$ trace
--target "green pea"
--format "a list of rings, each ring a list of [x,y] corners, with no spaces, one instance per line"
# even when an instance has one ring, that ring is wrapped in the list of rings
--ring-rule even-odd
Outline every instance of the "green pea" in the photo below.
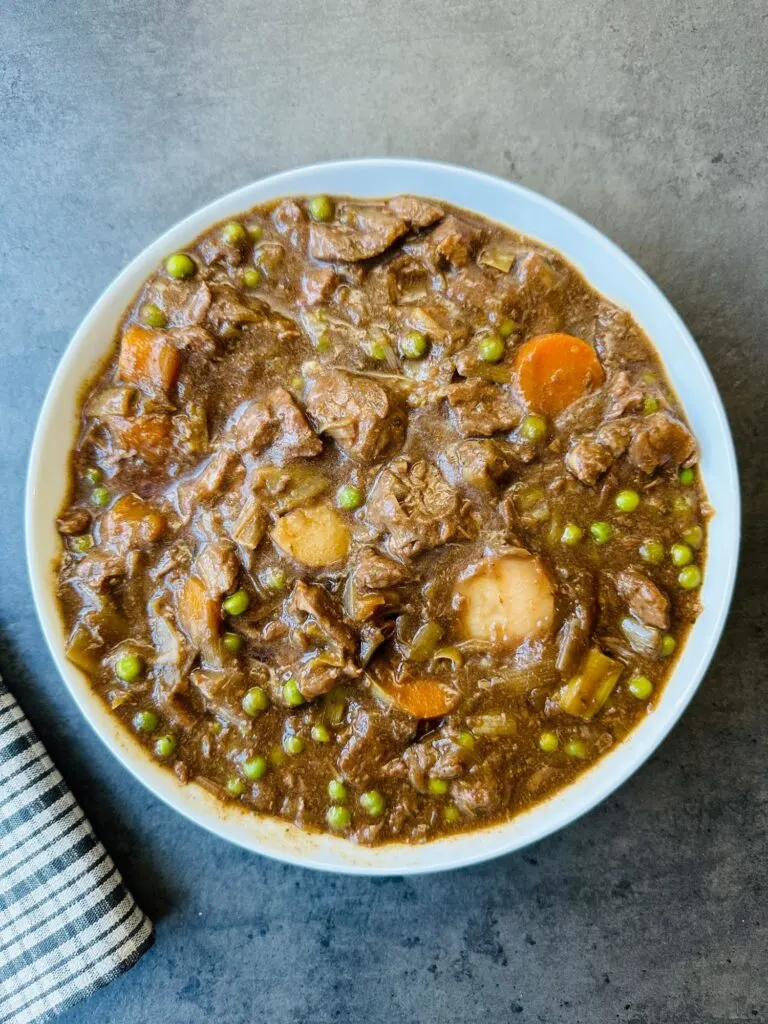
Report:
[[[693,511],[695,500],[692,496],[684,495],[679,495],[672,501],[672,507],[675,514],[681,516],[687,516]]]
[[[648,700],[653,691],[653,684],[645,675],[638,675],[631,678],[627,685],[628,690],[636,699],[644,701]]]
[[[331,739],[331,735],[326,726],[322,724],[319,724],[312,727],[310,735],[313,741],[322,744],[329,743]]]
[[[93,485],[99,484],[104,478],[104,473],[99,467],[88,467],[85,472],[85,477],[88,482]]]
[[[362,491],[357,486],[350,484],[341,486],[337,492],[336,498],[338,506],[344,510],[351,511],[360,507],[363,503],[364,499]]]
[[[443,817],[445,822],[449,824],[455,824],[460,821],[461,815],[459,809],[455,804],[449,803],[443,808]]]
[[[256,288],[261,284],[262,278],[260,271],[255,268],[247,268],[243,274],[243,282],[246,287],[251,289]]]
[[[171,734],[167,734],[158,738],[154,746],[155,753],[158,757],[165,758],[172,756],[176,749],[177,745],[177,739]]]
[[[654,540],[650,540],[643,543],[639,548],[639,552],[642,559],[649,564],[658,564],[662,562],[664,557],[664,547],[662,543]]]
[[[693,553],[691,548],[686,544],[677,543],[670,546],[670,556],[674,565],[678,567],[682,567],[691,563],[693,559]]]
[[[276,744],[271,747],[269,754],[269,759],[272,765],[276,768],[283,766],[287,760],[287,755],[281,746]]]
[[[234,797],[239,797],[245,792],[245,784],[242,779],[236,776],[232,776],[227,780],[226,787],[228,793]]]
[[[503,320],[499,328],[499,333],[504,340],[508,338],[518,329],[518,324],[513,320],[508,318]]]
[[[691,486],[695,483],[696,477],[694,469],[690,468],[685,468],[680,470],[679,475],[679,482],[685,486]]]
[[[698,588],[702,581],[702,576],[701,571],[696,565],[689,565],[681,570],[678,576],[678,583],[685,589],[690,590]]]
[[[542,751],[547,752],[553,752],[557,750],[559,745],[559,741],[557,736],[554,732],[546,731],[539,736],[539,746]]]
[[[274,592],[283,591],[286,587],[288,582],[286,572],[281,567],[269,567],[263,571],[259,578],[262,585],[268,590]]]
[[[323,331],[319,337],[313,339],[312,343],[316,351],[322,354],[330,351],[332,346],[329,335],[327,331]]]
[[[704,531],[702,527],[698,525],[694,525],[684,531],[682,535],[685,542],[694,549],[698,549],[702,546],[704,538]]]
[[[90,550],[94,544],[93,537],[89,534],[81,534],[83,535],[71,537],[69,541],[69,547],[71,551],[79,554],[83,554]]]
[[[585,743],[580,740],[570,740],[565,746],[565,752],[570,756],[579,759],[586,759],[588,755],[588,751]]]
[[[144,733],[151,733],[157,728],[159,721],[157,714],[149,710],[143,710],[136,713],[133,719],[133,725],[136,731]]]
[[[561,537],[561,542],[566,545],[571,546],[577,545],[583,539],[583,530],[578,525],[569,522],[564,527]]]
[[[385,801],[383,796],[378,790],[371,790],[363,793],[360,797],[359,802],[364,811],[370,816],[377,817],[383,813],[385,805]]]
[[[304,746],[304,741],[300,736],[289,734],[283,738],[283,748],[286,753],[292,756],[302,753]]]
[[[337,802],[344,802],[348,796],[346,786],[339,780],[333,779],[329,781],[327,788],[328,795],[331,800]]]
[[[249,759],[244,762],[242,767],[244,775],[251,781],[256,781],[262,777],[266,773],[268,765],[266,759],[260,755]]]
[[[248,238],[248,233],[242,224],[236,221],[230,221],[222,228],[222,237],[227,244],[233,246],[239,246],[245,243]]]
[[[311,198],[307,204],[309,215],[314,221],[325,222],[332,221],[334,214],[334,208],[332,200],[327,195],[318,195]]]
[[[547,432],[547,422],[545,418],[539,415],[530,414],[525,416],[520,426],[520,431],[527,440],[534,442],[543,440],[546,436]]]
[[[143,661],[137,654],[126,654],[118,658],[114,667],[115,675],[124,682],[131,683],[137,680],[142,673],[143,669]]]
[[[93,488],[91,495],[93,503],[100,507],[106,507],[109,503],[111,496],[109,490],[105,487],[100,486]]]
[[[457,742],[465,749],[471,751],[475,749],[476,741],[474,736],[469,730],[464,730],[457,736]]]
[[[267,693],[260,687],[256,686],[249,689],[244,696],[242,700],[242,708],[247,715],[254,717],[266,709],[269,704],[269,699]]]
[[[440,796],[448,792],[448,784],[445,780],[437,778],[431,778],[428,782],[428,790],[431,795]]]
[[[646,415],[649,415],[658,411],[660,407],[660,403],[657,398],[650,396],[645,396],[643,403],[643,410]]]
[[[243,641],[242,636],[236,633],[228,632],[222,636],[222,642],[225,649],[231,653],[236,653],[241,649]]]
[[[627,512],[631,512],[636,510],[640,502],[640,496],[635,490],[621,490],[615,497],[615,505],[620,511]]]
[[[673,654],[677,646],[677,642],[671,634],[664,634],[661,643],[661,655],[664,657],[668,657]]]
[[[166,270],[170,276],[179,279],[184,279],[190,277],[196,273],[196,265],[190,256],[184,253],[175,253],[168,257],[165,264]]]
[[[150,327],[159,329],[164,328],[167,324],[167,319],[166,315],[160,307],[153,303],[146,303],[141,307],[140,314],[143,323]]]
[[[329,807],[325,817],[328,825],[332,830],[339,831],[348,828],[351,822],[351,814],[348,808],[341,805],[334,805]]]
[[[607,522],[599,521],[590,524],[590,532],[595,543],[602,545],[608,542],[612,537],[614,532],[612,527]]]
[[[246,228],[251,239],[255,242],[260,241],[264,234],[263,229],[260,224],[251,224]]]
[[[250,604],[250,599],[248,594],[245,590],[240,589],[227,597],[222,603],[222,609],[228,616],[238,616],[244,613],[248,608]]]
[[[286,681],[283,687],[283,699],[288,706],[298,707],[304,703],[304,698],[297,683],[292,677]]]
[[[418,331],[411,331],[405,337],[400,340],[400,351],[405,358],[414,359],[423,357],[426,353],[428,348],[428,344],[426,336],[422,333]]]
[[[503,338],[497,335],[491,335],[481,340],[478,347],[478,353],[481,360],[490,363],[498,363],[504,356],[506,347]]]
[[[382,361],[386,359],[388,355],[387,349],[381,342],[374,342],[369,349],[369,353],[372,358],[378,361]]]

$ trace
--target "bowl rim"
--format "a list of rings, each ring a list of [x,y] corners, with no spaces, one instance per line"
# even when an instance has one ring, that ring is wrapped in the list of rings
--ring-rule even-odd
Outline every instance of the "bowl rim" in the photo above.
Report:
[[[27,567],[37,614],[54,663],[87,722],[120,762],[155,795],[196,824],[245,848],[294,865],[349,874],[396,876],[431,873],[473,865],[521,849],[572,823],[608,797],[648,759],[672,729],[694,695],[715,652],[725,624],[735,584],[740,541],[741,507],[737,460],[728,421],[716,384],[690,332],[658,286],[627,254],[584,219],[535,191],[486,173],[448,163],[394,158],[368,158],[317,163],[263,177],[208,203],[166,230],[127,265],[94,303],[63,352],[41,408],[29,456],[24,515]],[[670,336],[682,347],[683,356],[702,390],[696,397],[708,411],[701,423],[712,429],[721,462],[702,473],[705,484],[714,480],[722,499],[710,524],[726,522],[718,537],[716,584],[710,543],[705,577],[707,632],[697,629],[705,613],[700,616],[654,710],[616,748],[551,797],[507,821],[419,845],[397,843],[364,848],[337,837],[300,831],[294,826],[226,805],[196,786],[181,787],[169,771],[153,762],[63,655],[63,632],[55,602],[50,553],[53,522],[41,516],[39,499],[55,469],[46,463],[49,446],[71,447],[76,423],[62,442],[60,421],[77,400],[71,381],[86,382],[109,350],[119,316],[165,253],[185,245],[215,222],[278,196],[323,191],[363,197],[410,192],[457,204],[541,241],[543,235],[451,196],[477,189],[481,206],[492,204],[479,195],[485,192],[522,209],[586,245],[585,253],[610,276],[610,267],[644,298]],[[610,297],[572,252],[545,239],[541,243],[562,253],[584,276],[591,287]],[[663,344],[645,327],[673,386],[680,391]],[[102,353],[85,367],[79,357],[89,344]],[[400,186],[369,191],[365,181],[387,182],[400,181]],[[635,306],[619,301],[644,327],[646,321]],[[101,322],[109,323],[101,342],[91,341]],[[348,180],[347,188],[330,188],[335,179]],[[696,418],[681,400],[690,422]],[[348,185],[360,178],[356,190]],[[61,505],[62,491],[53,505]]]

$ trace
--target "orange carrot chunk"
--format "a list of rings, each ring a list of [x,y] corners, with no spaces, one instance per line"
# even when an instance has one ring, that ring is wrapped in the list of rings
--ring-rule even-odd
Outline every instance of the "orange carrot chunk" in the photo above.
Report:
[[[146,462],[156,464],[162,462],[167,454],[171,440],[171,425],[170,416],[163,414],[147,414],[130,419],[113,419],[112,428],[121,446],[136,453],[144,458]]]
[[[555,333],[536,337],[526,342],[516,351],[515,362],[518,387],[529,408],[536,412],[555,417],[572,403],[588,392],[601,386],[605,378],[605,373],[593,348],[582,339],[563,333]]]
[[[118,362],[119,376],[124,381],[135,384],[144,389],[167,392],[173,387],[178,376],[181,358],[179,351],[163,334],[133,324],[123,333]]]
[[[188,576],[177,596],[177,613],[179,623],[193,645],[198,650],[206,651],[212,648],[218,633],[221,619],[217,602],[211,599],[202,581],[197,576]]]
[[[454,708],[459,698],[459,694],[449,686],[434,679],[426,678],[419,678],[398,683],[393,680],[377,681],[374,686],[374,692],[386,703],[392,704],[416,718],[427,719],[444,716]]]
[[[135,494],[126,494],[117,501],[105,515],[101,525],[102,537],[122,550],[146,546],[158,540],[164,534],[167,524],[165,516]]]

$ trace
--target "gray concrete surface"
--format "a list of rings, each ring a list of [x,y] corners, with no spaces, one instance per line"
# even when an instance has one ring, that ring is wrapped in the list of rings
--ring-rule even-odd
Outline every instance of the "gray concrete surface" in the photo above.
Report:
[[[768,1020],[766,690],[766,412],[768,289],[766,6],[761,0],[535,1],[435,0],[276,0],[272,4],[226,0],[4,0],[0,6],[0,537],[0,664],[143,905],[157,920],[158,944],[135,970],[62,1017],[69,1024],[260,1022],[463,1024],[484,1020],[549,1024],[714,1024]],[[723,392],[741,456],[746,514],[743,564],[730,623],[714,664],[688,713],[657,755],[610,800],[578,824],[519,855],[444,877],[378,881],[328,877],[274,864],[224,844],[167,810],[123,771],[80,718],[51,665],[32,609],[22,550],[22,488],[33,425],[49,378],[74,329],[104,287],[136,252],[177,219],[218,195],[266,173],[315,160],[360,155],[412,155],[461,162],[519,181],[578,211],[617,241],[659,282],[695,333]]]

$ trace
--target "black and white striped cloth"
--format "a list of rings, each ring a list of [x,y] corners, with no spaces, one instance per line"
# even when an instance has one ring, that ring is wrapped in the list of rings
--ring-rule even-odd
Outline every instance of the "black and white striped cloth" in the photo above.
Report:
[[[0,680],[0,1024],[27,1024],[48,1019],[108,983],[135,964],[155,940],[152,925],[125,888],[121,876],[14,699]]]

